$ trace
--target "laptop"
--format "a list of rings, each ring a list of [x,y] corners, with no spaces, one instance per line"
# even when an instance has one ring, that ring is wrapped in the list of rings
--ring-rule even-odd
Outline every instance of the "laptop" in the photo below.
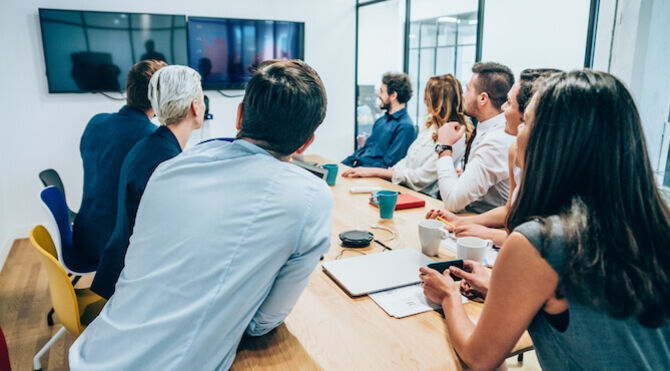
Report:
[[[431,258],[412,248],[405,248],[395,250],[324,262],[322,266],[323,270],[347,292],[352,296],[359,296],[414,284],[419,283],[419,268],[434,261]]]

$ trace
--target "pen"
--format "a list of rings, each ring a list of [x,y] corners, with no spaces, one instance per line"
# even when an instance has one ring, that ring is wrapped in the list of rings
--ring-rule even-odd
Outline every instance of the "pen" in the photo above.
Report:
[[[385,249],[391,251],[392,249],[383,243],[376,239],[373,240],[380,245]]]
[[[436,219],[446,224],[452,228],[452,229],[455,228],[455,225],[454,225],[443,218],[439,216],[437,216]]]

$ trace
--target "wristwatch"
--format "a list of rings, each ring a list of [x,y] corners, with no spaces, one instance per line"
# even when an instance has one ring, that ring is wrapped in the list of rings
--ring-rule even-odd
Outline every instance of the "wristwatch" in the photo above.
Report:
[[[452,146],[448,145],[443,145],[438,143],[438,144],[435,145],[435,151],[438,155],[442,153],[443,151],[448,150],[453,150]]]

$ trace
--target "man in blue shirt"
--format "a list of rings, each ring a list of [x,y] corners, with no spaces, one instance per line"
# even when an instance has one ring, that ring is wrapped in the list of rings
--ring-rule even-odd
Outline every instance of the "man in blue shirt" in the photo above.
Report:
[[[82,202],[73,226],[73,243],[76,250],[82,252],[93,264],[97,264],[104,248],[109,239],[115,224],[119,177],[121,166],[127,154],[138,141],[154,132],[157,127],[149,120],[155,115],[147,95],[148,84],[153,73],[167,65],[163,62],[149,60],[137,63],[129,70],[126,84],[127,104],[117,113],[104,113],[94,116],[87,125],[81,139],[80,148],[84,171],[84,178]]]
[[[406,104],[412,96],[412,88],[407,74],[386,73],[383,77],[381,86],[378,96],[381,101],[380,107],[388,112],[376,120],[370,136],[362,147],[342,161],[343,164],[354,167],[374,167],[389,168],[405,157],[408,149],[417,136],[413,122],[406,109]]]
[[[211,141],[197,146],[158,166],[148,183],[140,203],[125,262],[114,293],[101,312],[70,348],[69,361],[72,370],[180,370],[184,369],[227,370],[233,363],[238,345],[244,333],[253,336],[263,335],[282,323],[292,309],[320,258],[330,247],[333,201],[331,192],[323,180],[290,163],[291,154],[303,152],[314,140],[314,131],[324,119],[326,110],[325,89],[317,73],[301,60],[264,62],[248,82],[242,104],[238,108],[237,127],[239,131],[235,142]]]
[[[149,83],[149,95],[152,106],[161,124],[155,132],[139,141],[127,155],[121,167],[117,206],[117,213],[114,230],[104,250],[93,281],[90,289],[107,300],[114,292],[114,288],[124,264],[124,260],[141,198],[149,178],[159,164],[180,154],[187,142],[193,130],[202,127],[205,108],[200,76],[195,70],[185,66],[168,66],[154,73]],[[180,109],[170,109],[177,104]]]

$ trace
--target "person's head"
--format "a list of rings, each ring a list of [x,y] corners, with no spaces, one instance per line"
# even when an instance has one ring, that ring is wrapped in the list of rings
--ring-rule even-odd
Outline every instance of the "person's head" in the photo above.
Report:
[[[566,237],[566,270],[561,278],[562,286],[573,291],[580,302],[604,311],[617,318],[635,317],[643,326],[656,327],[667,321],[670,314],[670,248],[670,211],[659,194],[649,159],[639,114],[629,91],[618,79],[607,73],[583,70],[552,75],[538,88],[525,112],[525,126],[520,132],[516,142],[526,150],[519,196],[513,204],[506,224],[510,231],[525,221],[537,218],[544,224],[543,231],[547,237],[551,232],[552,215],[558,215]],[[541,246],[541,254],[547,253],[547,246]]]
[[[456,121],[464,125],[467,121],[463,112],[462,93],[461,83],[451,74],[430,77],[427,81],[424,94],[424,102],[426,105],[428,114],[426,122],[426,127],[430,128],[431,126],[435,128],[436,132],[433,136],[433,140],[437,141],[437,130],[447,122]]]
[[[526,69],[521,72],[519,80],[517,80],[507,94],[507,100],[503,103],[502,108],[506,122],[506,126],[505,131],[511,135],[517,135],[518,126],[523,120],[523,114],[530,98],[533,87],[535,83],[538,79],[545,78],[552,74],[562,71],[555,69]]]
[[[198,72],[189,67],[177,65],[172,65],[160,69],[151,77],[148,94],[152,106],[161,124],[165,126],[186,124],[193,130],[201,127],[204,119],[205,107],[200,77]]]
[[[476,118],[480,121],[484,121],[500,113],[502,105],[507,98],[508,92],[514,84],[514,76],[509,68],[501,64],[489,62],[488,63],[476,62],[472,68],[473,73],[466,86],[466,90],[464,94],[464,110],[467,115]]]
[[[146,50],[150,52],[154,51],[155,47],[155,42],[152,40],[150,39],[145,42],[145,46]]]
[[[165,62],[153,60],[144,60],[137,63],[131,67],[128,73],[126,81],[126,97],[127,105],[142,111],[149,111],[152,107],[151,103],[148,97],[148,88],[150,79],[154,73],[167,65]]]
[[[314,140],[314,132],[323,121],[326,113],[327,99],[325,88],[317,72],[302,60],[270,60],[262,62],[247,84],[243,100],[238,109],[238,131],[237,138],[247,139],[278,157],[284,157],[295,153],[302,153]]]
[[[406,73],[392,73],[390,72],[383,75],[382,82],[378,96],[380,100],[380,107],[385,110],[389,110],[393,107],[399,105],[404,104],[409,101],[412,96],[412,89],[409,77]]]

